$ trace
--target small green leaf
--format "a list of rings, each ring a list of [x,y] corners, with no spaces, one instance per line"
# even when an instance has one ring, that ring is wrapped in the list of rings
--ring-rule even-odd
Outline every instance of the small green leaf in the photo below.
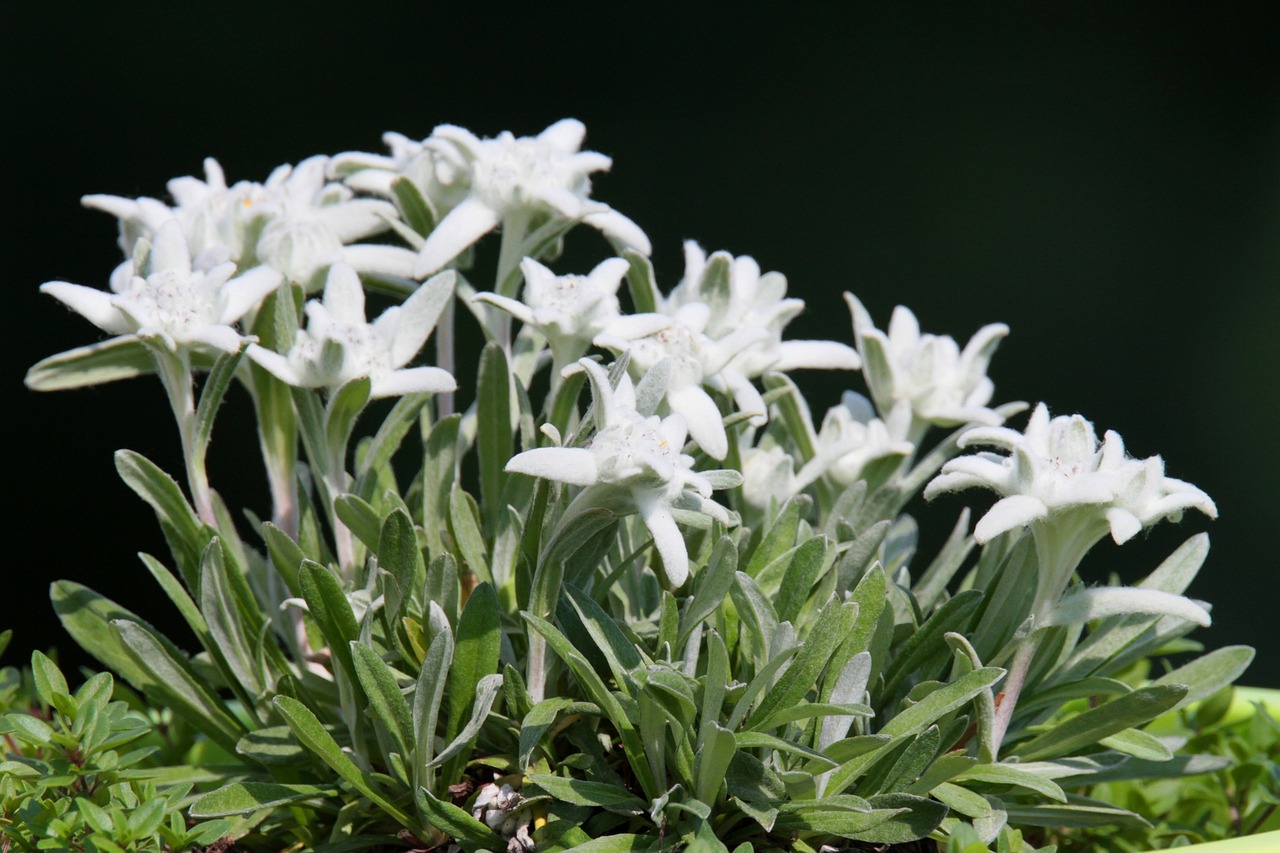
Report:
[[[115,455],[116,468],[120,476],[128,486],[153,508],[165,531],[188,586],[194,589],[198,586],[197,570],[200,557],[212,533],[200,523],[175,480],[142,455],[128,450],[118,450]]]
[[[69,695],[69,689],[65,678],[55,663],[43,653],[37,650],[32,652],[31,669],[35,687],[38,696],[45,705],[52,705],[54,693]]]
[[[133,613],[85,586],[71,581],[63,580],[51,584],[50,596],[53,607],[64,628],[79,645],[106,667],[120,675],[136,689],[142,690],[153,681],[151,676],[134,660],[111,627],[112,622],[122,619],[147,624]]]
[[[833,598],[823,609],[806,640],[790,667],[767,694],[747,720],[746,729],[757,729],[779,710],[797,704],[817,682],[836,648],[852,630],[858,609],[856,605]]]
[[[826,563],[826,541],[821,537],[814,537],[805,542],[794,552],[785,572],[779,589],[773,600],[779,621],[789,621],[795,623],[803,606]]]
[[[391,188],[397,206],[405,223],[418,234],[424,237],[430,234],[436,224],[436,217],[430,204],[412,180],[404,175],[392,180]]]
[[[349,381],[340,387],[331,397],[325,409],[324,418],[324,434],[329,448],[346,448],[357,419],[368,403],[371,383],[367,377],[361,377]],[[340,472],[330,472],[335,475]]]

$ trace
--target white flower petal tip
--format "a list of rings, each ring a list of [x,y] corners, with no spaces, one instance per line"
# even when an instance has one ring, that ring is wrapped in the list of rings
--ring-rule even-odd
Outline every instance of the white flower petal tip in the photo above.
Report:
[[[998,501],[979,521],[975,528],[974,539],[980,544],[985,544],[998,535],[1027,525],[1048,516],[1048,509],[1043,502],[1034,497],[1023,495],[1014,495]]]

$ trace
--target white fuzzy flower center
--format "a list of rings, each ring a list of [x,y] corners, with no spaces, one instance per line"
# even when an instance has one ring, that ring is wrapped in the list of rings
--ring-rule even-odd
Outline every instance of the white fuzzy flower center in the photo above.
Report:
[[[116,297],[117,306],[133,317],[140,327],[160,329],[179,340],[185,339],[189,331],[220,324],[222,310],[216,285],[211,286],[203,273],[188,274],[177,270],[162,270],[146,278],[134,277],[129,291]]]
[[[548,194],[567,190],[583,195],[585,179],[569,162],[569,155],[546,143],[533,138],[517,138],[505,135],[496,139],[486,140],[473,166],[472,189],[479,199],[494,210],[503,211],[542,200]]]
[[[630,414],[600,431],[592,441],[592,450],[596,456],[600,481],[614,484],[631,483],[638,479],[666,480],[654,470],[655,464],[669,466],[672,470],[680,464],[680,448],[672,445],[659,429],[660,421],[655,417],[645,418],[637,414]]]

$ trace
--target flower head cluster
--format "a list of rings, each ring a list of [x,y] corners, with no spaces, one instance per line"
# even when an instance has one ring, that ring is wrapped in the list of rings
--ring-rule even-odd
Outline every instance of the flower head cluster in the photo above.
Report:
[[[804,308],[802,300],[785,298],[786,280],[780,273],[761,275],[759,265],[750,257],[735,258],[722,251],[709,257],[693,242],[685,243],[686,275],[654,313],[621,318],[596,338],[596,343],[618,353],[629,352],[633,370],[642,375],[666,360],[671,368],[666,397],[668,408],[685,416],[692,437],[711,458],[724,459],[728,451],[728,439],[718,405],[707,389],[731,395],[738,410],[758,426],[767,420],[766,404],[751,380],[770,370],[781,371],[801,368],[856,369],[861,363],[856,352],[843,344],[821,341],[781,341],[783,327]]]
[[[284,165],[275,169],[264,183],[242,181],[228,187],[222,167],[213,159],[205,160],[205,180],[185,176],[168,182],[173,207],[153,198],[128,199],[109,195],[90,195],[82,199],[86,205],[115,215],[120,222],[122,248],[130,255],[138,239],[151,239],[164,223],[175,218],[181,225],[198,269],[207,269],[230,260],[242,268],[264,263],[293,281],[306,284],[331,264],[342,260],[363,271],[408,277],[412,271],[414,252],[394,246],[348,245],[387,230],[396,213],[394,206],[380,199],[356,198],[349,188],[328,180],[329,158],[316,155],[294,166]]]
[[[420,277],[437,271],[476,241],[514,215],[546,214],[567,220],[582,221],[622,244],[648,254],[651,244],[636,224],[605,204],[590,200],[590,174],[610,169],[611,158],[596,152],[580,150],[586,129],[579,121],[566,119],[551,125],[535,137],[516,137],[507,131],[494,138],[480,138],[460,127],[443,124],[422,144],[433,151],[434,179],[454,193],[465,187],[466,195],[451,208],[427,238],[418,256],[414,274]]]
[[[557,275],[536,260],[526,258],[520,263],[524,279],[523,301],[490,293],[477,294],[476,300],[494,305],[540,333],[547,339],[557,367],[564,367],[574,362],[586,352],[595,337],[617,320],[620,310],[616,294],[628,269],[628,261],[612,257],[600,263],[587,275]]]
[[[530,853],[536,849],[530,830],[534,815],[532,806],[525,804],[523,796],[509,784],[486,783],[478,792],[472,811],[473,816],[484,823],[508,841],[508,853]]]
[[[1091,423],[1080,415],[1051,417],[1043,403],[1034,409],[1024,433],[1004,427],[975,427],[961,436],[960,446],[987,445],[1009,454],[982,452],[950,460],[925,490],[925,496],[977,486],[992,489],[1002,497],[977,524],[974,537],[983,544],[1002,532],[1037,523],[1045,523],[1072,510],[1081,510],[1080,524],[1103,535],[1109,531],[1115,542],[1124,543],[1142,529],[1166,518],[1177,520],[1185,509],[1196,509],[1213,519],[1217,509],[1207,494],[1189,483],[1165,476],[1163,460],[1158,456],[1140,460],[1128,456],[1119,434],[1109,430],[1100,444]]]
[[[710,499],[713,488],[729,488],[741,481],[735,474],[723,472],[699,473],[692,470],[693,458],[681,452],[687,431],[679,413],[660,418],[638,412],[635,386],[625,374],[613,388],[603,367],[590,359],[579,362],[587,372],[593,391],[596,430],[588,447],[542,447],[516,454],[507,464],[506,470],[585,487],[566,511],[566,519],[594,506],[620,507],[639,514],[652,535],[661,560],[663,575],[671,587],[680,587],[688,577],[688,551],[672,510],[682,510],[707,515],[729,525],[731,517],[721,505]]]
[[[113,273],[110,292],[65,282],[47,282],[40,290],[56,298],[109,334],[159,339],[170,351],[210,348],[227,352],[238,352],[244,340],[234,324],[281,283],[279,273],[261,266],[233,278],[236,265],[228,261],[208,268],[195,267],[180,222],[172,218],[159,226],[152,241],[141,237],[133,244],[128,276]]]
[[[454,288],[454,273],[446,272],[427,281],[401,305],[388,308],[372,324],[366,321],[363,290],[355,269],[340,263],[330,267],[322,301],[311,300],[305,307],[309,323],[305,330],[299,330],[290,349],[283,355],[255,344],[248,349],[248,356],[286,383],[298,387],[321,387],[334,389],[355,378],[369,377],[371,398],[426,392],[448,392],[456,389],[456,381],[447,371],[434,367],[406,367],[426,342]]]
[[[985,374],[996,347],[1009,330],[1005,324],[990,324],[981,328],[961,351],[953,337],[922,334],[916,316],[904,306],[895,307],[886,333],[876,328],[865,308],[851,293],[844,295],[852,313],[855,342],[865,363],[864,372],[870,392],[878,410],[888,413],[898,401],[909,401],[917,421],[938,426],[954,426],[966,423],[999,424],[1004,419],[987,406],[994,394],[994,385]]]

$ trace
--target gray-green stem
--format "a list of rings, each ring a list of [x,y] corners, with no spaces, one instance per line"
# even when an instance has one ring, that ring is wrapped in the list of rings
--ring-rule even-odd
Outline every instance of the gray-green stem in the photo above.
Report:
[[[201,446],[198,438],[193,381],[189,355],[186,351],[174,352],[160,351],[157,344],[153,352],[161,380],[169,400],[179,430],[188,487],[197,515],[201,522],[216,529],[218,525],[205,465],[206,448]]]

